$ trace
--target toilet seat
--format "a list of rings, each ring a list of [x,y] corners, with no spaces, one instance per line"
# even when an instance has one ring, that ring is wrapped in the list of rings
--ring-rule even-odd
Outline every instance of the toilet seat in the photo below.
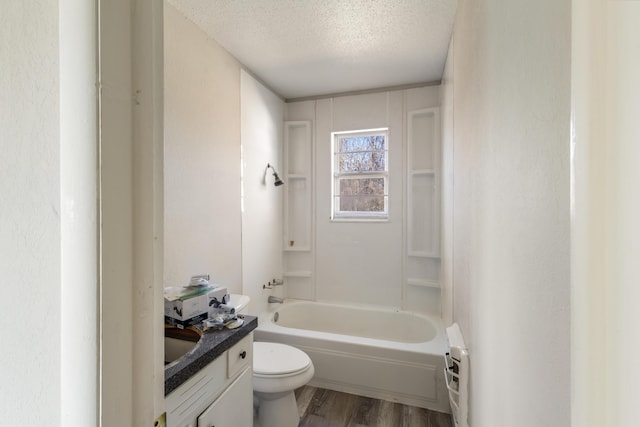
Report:
[[[254,356],[253,359],[253,372],[254,376],[275,378],[297,375],[307,370],[312,366],[311,360],[307,354],[297,348],[282,344],[267,342],[254,342],[253,347]]]

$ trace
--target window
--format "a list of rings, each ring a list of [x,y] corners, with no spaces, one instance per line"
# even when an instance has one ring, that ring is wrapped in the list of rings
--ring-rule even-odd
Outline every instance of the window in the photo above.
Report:
[[[348,218],[353,219],[388,219],[388,130],[384,128],[349,132],[338,132],[332,133],[333,147],[333,180],[332,203],[332,219]]]

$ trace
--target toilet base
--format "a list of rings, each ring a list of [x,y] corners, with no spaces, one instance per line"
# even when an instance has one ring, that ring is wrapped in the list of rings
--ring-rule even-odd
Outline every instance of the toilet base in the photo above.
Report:
[[[260,427],[297,427],[300,419],[294,392],[290,391],[278,393],[266,393],[254,392],[255,397],[258,399],[258,421]]]

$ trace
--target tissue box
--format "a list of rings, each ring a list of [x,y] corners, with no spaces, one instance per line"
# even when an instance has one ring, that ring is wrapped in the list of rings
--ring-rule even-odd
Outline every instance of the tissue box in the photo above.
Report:
[[[226,303],[229,299],[226,287],[205,287],[205,288],[193,290],[188,288],[169,288],[165,289],[165,322],[181,328],[199,323],[208,318],[215,308],[221,303]]]
[[[171,325],[180,329],[184,329],[190,326],[199,324],[205,320],[210,316],[205,312],[185,320],[181,320],[165,315],[165,324]]]

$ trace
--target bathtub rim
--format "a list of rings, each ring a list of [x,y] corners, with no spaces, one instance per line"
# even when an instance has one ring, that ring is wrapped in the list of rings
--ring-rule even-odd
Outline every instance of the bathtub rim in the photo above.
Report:
[[[270,309],[259,314],[258,331],[296,336],[302,338],[314,338],[327,341],[336,341],[342,344],[351,345],[355,344],[372,348],[382,348],[418,354],[428,354],[442,357],[448,348],[443,320],[438,316],[407,310],[403,310],[393,307],[326,301],[314,301],[289,298],[285,298],[282,304],[272,303]],[[308,304],[337,306],[342,308],[389,312],[390,313],[400,312],[409,314],[429,321],[434,327],[436,333],[432,340],[415,343],[409,343],[364,337],[281,326],[273,321],[273,316],[283,306],[294,304]],[[355,336],[357,342],[352,341]]]

